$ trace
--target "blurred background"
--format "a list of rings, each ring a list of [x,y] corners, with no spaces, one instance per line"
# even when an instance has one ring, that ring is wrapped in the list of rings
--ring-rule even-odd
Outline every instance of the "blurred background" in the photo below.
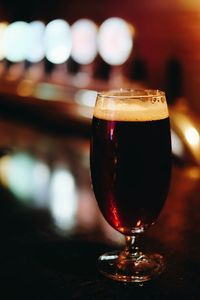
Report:
[[[0,270],[2,299],[8,298],[15,299],[17,295],[37,299],[63,299],[67,294],[68,299],[132,299],[136,297],[142,299],[169,299],[173,296],[183,298],[199,299],[200,244],[198,243],[200,234],[200,211],[199,206],[200,180],[200,0],[125,0],[121,1],[111,0],[94,1],[90,0],[0,0],[0,225]],[[97,256],[112,247],[121,247],[124,242],[124,237],[109,226],[100,213],[91,186],[89,158],[90,144],[90,127],[97,91],[120,87],[160,89],[166,92],[170,113],[172,145],[172,179],[168,198],[159,217],[157,225],[150,228],[140,240],[141,248],[163,253],[167,261],[167,269],[162,278],[149,285],[135,287],[119,286],[102,279],[96,269]]]
[[[111,229],[100,217],[90,184],[89,167],[89,143],[91,118],[97,91],[119,87],[160,89],[166,92],[171,116],[173,161],[175,167],[182,172],[186,170],[191,178],[199,178],[200,150],[200,41],[199,29],[200,25],[200,2],[196,0],[179,0],[175,1],[145,0],[140,1],[126,0],[117,3],[113,0],[90,1],[72,0],[43,1],[4,0],[0,2],[0,140],[1,151],[0,172],[1,186],[25,206],[48,211],[56,228],[67,234],[75,229],[79,232],[90,231],[91,235],[99,228],[108,236]]]
[[[200,7],[198,0],[183,0],[163,2],[156,0],[146,1],[148,0],[138,1],[125,0],[123,3],[116,4],[113,0],[98,2],[87,0],[83,2],[79,0],[71,1],[58,0],[55,5],[54,1],[49,0],[44,3],[38,0],[27,2],[23,0],[17,0],[14,5],[12,0],[2,0],[0,6],[0,12],[1,20],[9,22],[20,21],[31,22],[37,20],[43,21],[45,25],[54,19],[60,18],[65,20],[71,25],[80,18],[88,18],[95,22],[98,27],[108,18],[113,17],[121,17],[134,26],[134,45],[129,58],[128,65],[125,69],[130,79],[137,79],[144,80],[149,87],[155,87],[168,91],[170,96],[173,88],[175,95],[186,97],[190,102],[191,106],[200,113],[199,100],[199,71],[199,34],[198,34]],[[102,70],[96,70],[99,76],[106,77]],[[97,64],[98,57],[93,64]],[[75,72],[76,67],[74,66],[73,70]]]
[[[136,1],[126,0],[121,3],[116,4],[114,0],[96,2],[88,0],[83,1],[79,0],[71,1],[58,0],[55,6],[55,2],[49,0],[44,3],[38,0],[27,2],[23,0],[17,0],[14,5],[12,0],[2,0],[0,6],[0,13],[1,19],[9,22],[20,21],[25,21],[30,22],[36,20],[42,20],[45,24],[54,19],[61,18],[67,21],[71,25],[80,18],[89,18],[99,26],[108,18],[113,17],[121,17],[130,23],[135,29],[133,50],[129,59],[129,64],[127,72],[129,72],[129,78],[145,80],[145,83],[149,86],[166,90],[170,93],[172,89],[176,89],[175,95],[186,97],[190,102],[191,106],[200,113],[199,96],[200,96],[199,87],[200,74],[199,59],[199,36],[198,32],[200,13],[200,5],[198,0],[179,0],[175,2],[171,0],[166,2],[157,0],[150,0]],[[136,63],[140,71],[133,68]]]

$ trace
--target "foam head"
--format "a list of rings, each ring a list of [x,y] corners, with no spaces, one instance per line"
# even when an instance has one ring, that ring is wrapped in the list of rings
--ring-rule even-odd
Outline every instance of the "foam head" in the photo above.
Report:
[[[100,119],[120,121],[133,121],[133,122],[161,120],[167,118],[169,115],[168,108],[165,96],[165,93],[158,90],[125,90],[121,89],[100,93],[98,94],[96,104],[94,111],[94,116]]]

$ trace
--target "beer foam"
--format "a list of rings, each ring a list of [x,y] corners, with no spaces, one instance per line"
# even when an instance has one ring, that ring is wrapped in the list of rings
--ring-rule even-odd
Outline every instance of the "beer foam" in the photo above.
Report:
[[[100,99],[97,103],[94,112],[94,116],[97,118],[110,121],[148,121],[152,121],[164,119],[168,117],[169,115],[167,104],[165,99],[153,101],[144,101],[134,100],[134,102],[130,99],[115,99],[111,101],[104,101],[104,99]]]

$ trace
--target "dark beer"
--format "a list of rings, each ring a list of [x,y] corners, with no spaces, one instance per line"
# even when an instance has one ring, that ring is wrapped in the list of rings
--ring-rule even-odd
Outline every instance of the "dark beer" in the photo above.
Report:
[[[105,218],[115,229],[126,235],[132,235],[134,232],[141,231],[155,222],[166,199],[169,186],[171,163],[171,143],[168,117],[159,120],[137,121],[109,120],[99,118],[94,116],[92,126],[91,155],[91,173],[93,188],[99,207]]]

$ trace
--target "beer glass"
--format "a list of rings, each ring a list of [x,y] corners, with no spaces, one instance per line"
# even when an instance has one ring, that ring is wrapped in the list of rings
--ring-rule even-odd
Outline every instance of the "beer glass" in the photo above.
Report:
[[[171,144],[169,114],[164,92],[157,90],[132,90],[120,89],[98,93],[93,115],[90,157],[91,178],[94,192],[99,208],[107,222],[114,228],[125,236],[126,245],[123,250],[103,254],[98,261],[98,267],[101,273],[108,277],[118,281],[129,282],[144,282],[160,274],[165,268],[164,258],[159,254],[143,254],[136,245],[136,237],[153,224],[156,220],[166,200],[170,182],[171,164]]]

